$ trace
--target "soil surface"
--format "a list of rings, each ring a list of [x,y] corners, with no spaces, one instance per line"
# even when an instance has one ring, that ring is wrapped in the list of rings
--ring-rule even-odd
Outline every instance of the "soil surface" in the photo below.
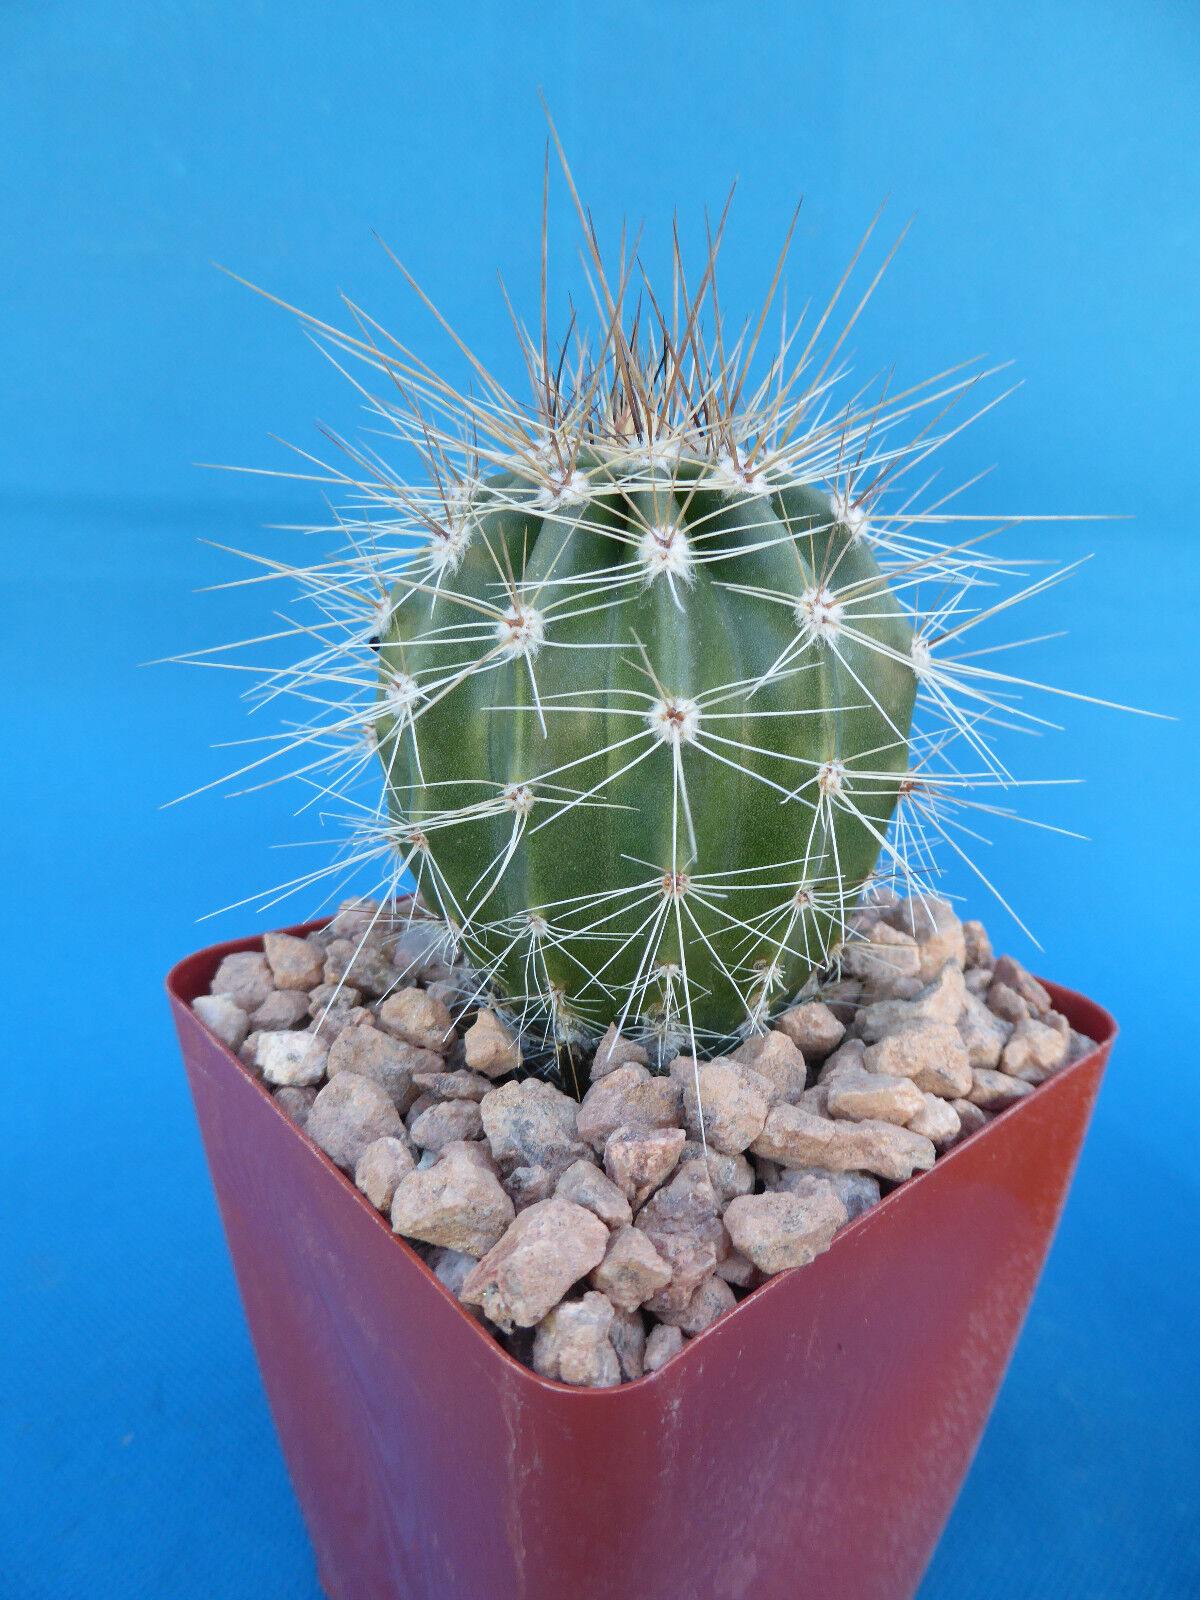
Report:
[[[655,1370],[772,1274],[812,1261],[846,1224],[1093,1045],[1054,1010],[1048,992],[1011,957],[996,958],[982,923],[961,920],[944,899],[882,897],[859,909],[834,969],[728,1054],[708,1061],[616,1033],[546,1065],[455,955],[445,927],[415,906],[348,900],[325,928],[305,938],[268,933],[262,951],[229,955],[193,1011],[271,1091],[278,1103],[425,1258],[442,1283],[515,1355],[543,1375],[580,1386],[612,1386]]]

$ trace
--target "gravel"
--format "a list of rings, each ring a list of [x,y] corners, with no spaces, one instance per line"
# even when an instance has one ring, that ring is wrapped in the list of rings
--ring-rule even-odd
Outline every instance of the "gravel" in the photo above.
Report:
[[[611,1027],[559,1084],[528,1070],[533,1055],[497,999],[456,957],[448,929],[420,909],[352,899],[315,935],[266,934],[263,950],[228,955],[193,1008],[198,1019],[260,1079],[280,1110],[342,1169],[482,1325],[544,1376],[583,1387],[609,1387],[656,1372],[774,1273],[804,1266],[888,1191],[919,1173],[1092,1047],[1054,1008],[1049,992],[1012,957],[996,956],[982,922],[960,920],[946,900],[885,897],[856,911],[840,962],[767,1027],[711,1061],[679,1056],[656,1072],[659,1052]]]

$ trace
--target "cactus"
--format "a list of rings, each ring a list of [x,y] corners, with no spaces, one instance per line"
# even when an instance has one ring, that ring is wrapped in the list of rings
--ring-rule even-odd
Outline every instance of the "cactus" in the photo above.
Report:
[[[714,455],[702,434],[647,453],[592,419],[542,474],[521,458],[478,483],[411,577],[395,584],[381,637],[378,739],[393,827],[428,854],[441,900],[509,1001],[524,1009],[547,997],[556,1021],[602,1027],[615,1017],[717,1041],[796,988],[822,963],[875,864],[904,773],[915,688],[911,628],[861,532],[818,487],[750,455]]]
[[[965,858],[966,808],[998,810],[977,792],[1015,783],[989,744],[993,725],[1042,727],[1019,702],[1023,682],[960,647],[965,635],[1063,574],[1015,585],[1012,566],[983,553],[979,523],[944,543],[948,495],[919,510],[920,492],[901,483],[964,424],[939,427],[985,373],[962,368],[896,395],[863,388],[838,404],[838,353],[867,295],[824,357],[817,350],[846,280],[807,340],[788,322],[769,361],[757,354],[788,244],[760,316],[728,345],[716,299],[717,233],[696,292],[689,292],[677,241],[668,311],[647,287],[634,305],[631,262],[612,280],[582,208],[588,274],[603,321],[594,346],[577,329],[553,352],[547,334],[544,215],[540,337],[518,330],[534,398],[521,404],[466,351],[476,392],[460,395],[353,306],[357,333],[304,319],[339,363],[351,355],[388,382],[387,398],[368,397],[376,425],[420,458],[424,485],[407,486],[378,445],[335,439],[351,464],[321,471],[350,501],[333,528],[350,551],[300,568],[266,561],[265,575],[295,581],[313,613],[289,627],[319,647],[300,667],[271,669],[259,683],[263,700],[289,693],[306,709],[261,761],[296,752],[318,800],[348,796],[352,842],[338,872],[378,863],[387,890],[414,880],[425,903],[522,1030],[552,1047],[617,1023],[623,1031],[695,1053],[761,1027],[853,936],[853,907],[882,882],[922,895],[937,883],[936,843]],[[895,439],[916,418],[915,440]]]

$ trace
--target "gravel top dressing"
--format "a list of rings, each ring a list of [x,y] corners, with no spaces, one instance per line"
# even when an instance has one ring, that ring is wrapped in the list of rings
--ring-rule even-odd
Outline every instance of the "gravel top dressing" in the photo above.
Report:
[[[673,1042],[627,1040],[616,1031],[550,1059],[532,1052],[473,973],[455,959],[445,926],[415,904],[349,900],[326,927],[305,938],[269,932],[262,952],[226,956],[195,1013],[269,1088],[280,1105],[426,1259],[435,1273],[512,1353],[550,1379],[603,1388],[654,1371],[770,1275],[812,1261],[848,1222],[1093,1045],[1054,1010],[1046,990],[1011,957],[996,958],[980,921],[961,921],[945,900],[882,895],[857,911],[837,965],[767,1026],[715,1059],[697,1060]]]

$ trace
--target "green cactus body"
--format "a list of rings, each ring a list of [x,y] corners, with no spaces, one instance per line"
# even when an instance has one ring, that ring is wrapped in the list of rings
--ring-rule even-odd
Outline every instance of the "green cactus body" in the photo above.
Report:
[[[489,475],[391,590],[389,619],[381,632],[376,731],[396,845],[423,857],[445,916],[525,1024],[539,1007],[559,1036],[601,1030],[610,1022],[710,1044],[731,1037],[787,999],[844,936],[846,916],[875,865],[905,772],[915,691],[911,629],[851,511],[839,515],[819,488],[685,451],[663,462],[613,443],[580,450],[558,494],[524,468]]]
[[[674,1050],[709,1051],[764,1026],[870,922],[869,901],[942,893],[941,847],[969,870],[980,818],[1012,817],[1013,773],[991,744],[997,733],[1047,726],[1023,701],[1041,686],[1015,676],[990,625],[1063,574],[1026,579],[986,542],[1011,524],[952,509],[955,497],[924,464],[966,424],[945,418],[989,375],[970,363],[910,385],[846,383],[845,343],[880,274],[835,329],[831,323],[849,272],[806,334],[779,303],[787,240],[758,318],[730,332],[715,290],[719,228],[699,273],[685,272],[677,238],[670,288],[657,295],[623,244],[619,271],[607,272],[592,221],[571,184],[599,326],[571,317],[561,344],[550,341],[545,235],[540,327],[532,334],[513,309],[530,395],[520,399],[451,334],[472,375],[463,393],[360,312],[348,331],[305,316],[305,328],[338,362],[361,362],[373,431],[362,443],[330,436],[344,458],[322,466],[325,480],[343,488],[333,548],[305,567],[267,560],[265,576],[296,580],[305,609],[285,625],[314,652],[293,668],[266,667],[250,692],[265,705],[289,694],[300,709],[234,777],[282,760],[350,825],[346,849],[292,886],[373,873],[378,915],[415,884],[444,951],[458,948],[472,985],[518,1024],[527,1063],[616,1023],[662,1066]],[[778,344],[765,336],[772,306],[781,314]],[[417,464],[412,478],[391,463],[392,450]]]

